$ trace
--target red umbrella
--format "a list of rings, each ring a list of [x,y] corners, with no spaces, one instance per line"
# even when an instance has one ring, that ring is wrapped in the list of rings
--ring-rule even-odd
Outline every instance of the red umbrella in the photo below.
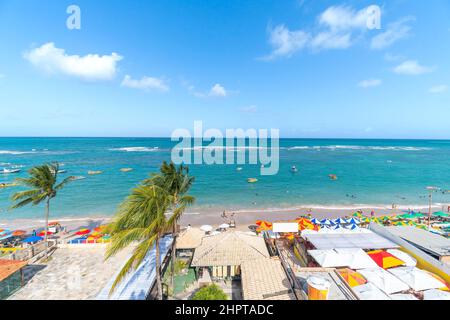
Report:
[[[404,262],[393,255],[383,250],[374,250],[366,253],[377,263],[377,265],[384,269],[392,268],[395,267],[400,266],[405,264]]]
[[[84,235],[90,233],[90,230],[85,228],[81,229],[74,234],[78,235]]]
[[[45,234],[45,231],[42,231],[37,235],[41,237],[44,236],[45,236],[46,232]],[[53,234],[53,233],[49,231],[48,230],[47,235],[49,235]]]

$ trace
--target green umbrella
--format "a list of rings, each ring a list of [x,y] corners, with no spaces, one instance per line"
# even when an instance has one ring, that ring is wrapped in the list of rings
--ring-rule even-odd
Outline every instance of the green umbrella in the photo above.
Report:
[[[450,217],[450,215],[442,211],[437,211],[439,212],[435,212],[434,211],[433,216],[440,217]]]

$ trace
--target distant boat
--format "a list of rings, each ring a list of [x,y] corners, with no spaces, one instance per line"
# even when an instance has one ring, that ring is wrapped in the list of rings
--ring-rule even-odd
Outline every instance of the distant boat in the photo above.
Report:
[[[128,172],[133,171],[133,168],[121,168],[120,171],[123,172]]]
[[[238,171],[240,171],[244,168],[240,167],[237,167],[236,170]]]
[[[83,176],[82,176],[74,176],[73,175],[72,180],[82,180],[87,178]]]
[[[18,169],[10,169],[4,168],[2,172],[3,174],[16,173],[20,172],[22,170]]]
[[[298,172],[298,168],[297,170],[296,166],[292,166],[291,168],[291,172],[293,173],[297,173]]]
[[[331,180],[336,180],[339,178],[334,174],[330,174],[328,175]]]
[[[99,171],[95,171],[89,170],[88,173],[90,175],[96,175],[104,173],[102,172],[104,171],[97,170]]]
[[[11,187],[17,186],[17,184],[13,183],[0,183],[0,189]]]
[[[259,179],[253,178],[248,178],[247,181],[249,183],[256,183],[258,180]]]

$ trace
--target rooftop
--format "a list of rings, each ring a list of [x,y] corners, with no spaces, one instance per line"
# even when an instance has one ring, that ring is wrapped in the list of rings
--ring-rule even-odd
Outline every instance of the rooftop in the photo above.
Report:
[[[397,236],[413,244],[418,247],[435,255],[440,256],[446,256],[450,255],[450,239],[448,239],[439,235],[431,233],[431,232],[414,227],[387,227],[388,231]]]
[[[27,261],[18,261],[12,260],[0,259],[0,281],[2,281],[22,268],[27,265]]]
[[[259,259],[246,261],[241,264],[241,274],[242,280],[243,298],[246,300],[296,300],[285,272],[280,261],[268,258]]]
[[[205,236],[202,240],[201,245],[195,250],[191,265],[194,266],[233,266],[240,265],[245,261],[269,257],[269,255],[264,239],[261,237],[256,236],[237,231],[228,231],[212,236]]]
[[[309,233],[301,235],[314,245],[316,249],[322,250],[329,249],[346,248],[375,249],[379,249],[398,248],[399,246],[379,235],[368,230],[365,230],[365,232],[343,233]]]
[[[179,234],[176,241],[176,248],[179,249],[194,249],[200,246],[202,241],[202,239],[205,235],[205,232],[197,228],[192,227],[188,227]]]

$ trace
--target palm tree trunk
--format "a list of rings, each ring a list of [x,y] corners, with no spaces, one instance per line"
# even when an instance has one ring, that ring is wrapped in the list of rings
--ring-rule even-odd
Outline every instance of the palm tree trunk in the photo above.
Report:
[[[159,237],[158,237],[155,242],[155,248],[156,252],[155,253],[155,272],[156,276],[157,292],[157,298],[158,300],[162,300],[162,285],[160,269],[160,252],[159,241]]]
[[[46,202],[46,206],[45,223],[45,234],[44,238],[45,246],[45,254],[46,260],[48,257],[48,241],[47,243],[48,237],[48,229],[50,204],[50,198],[48,198]]]
[[[175,270],[176,246],[176,235],[177,237],[176,228],[176,223],[173,227],[172,239],[171,258],[171,263],[170,282],[170,287],[174,293],[174,274]]]

